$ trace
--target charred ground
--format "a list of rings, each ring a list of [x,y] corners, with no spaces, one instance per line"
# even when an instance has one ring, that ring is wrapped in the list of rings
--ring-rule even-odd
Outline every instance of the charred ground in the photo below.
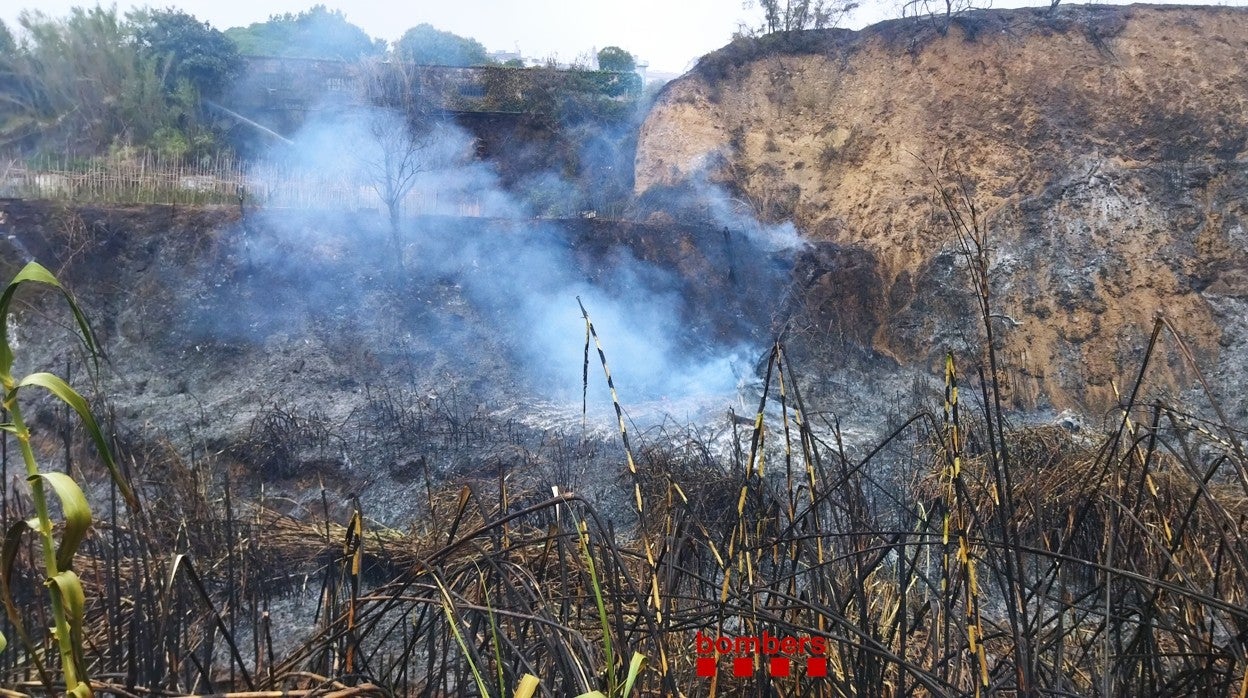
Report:
[[[558,220],[422,217],[411,220],[411,244],[401,266],[389,251],[386,222],[374,212],[260,211],[235,207],[71,206],[8,199],[4,273],[12,274],[27,252],[58,273],[84,304],[107,355],[94,392],[123,441],[140,451],[170,447],[217,456],[243,480],[267,481],[296,500],[315,498],[317,479],[374,498],[374,515],[397,523],[415,512],[388,494],[415,477],[439,482],[521,467],[540,480],[573,485],[573,470],[609,483],[622,475],[600,365],[591,350],[588,427],[581,418],[582,345],[585,338],[576,298],[581,294],[591,316],[604,315],[598,329],[624,405],[643,428],[669,413],[726,428],[728,408],[742,412],[769,342],[796,310],[801,284],[825,279],[836,260],[829,249],[779,250],[761,246],[754,232],[712,226],[581,219]],[[39,303],[23,307],[12,321],[28,365],[83,370],[82,357],[63,341],[63,320]],[[566,333],[536,340],[534,305],[557,304]],[[625,337],[615,334],[608,315],[618,311],[646,316]],[[58,413],[45,412],[39,425],[53,434],[63,427]],[[725,390],[721,364],[727,351],[736,363]],[[637,302],[606,308],[593,299],[614,296]],[[633,341],[661,345],[657,354],[631,346]],[[428,256],[450,257],[450,263],[426,264]]]

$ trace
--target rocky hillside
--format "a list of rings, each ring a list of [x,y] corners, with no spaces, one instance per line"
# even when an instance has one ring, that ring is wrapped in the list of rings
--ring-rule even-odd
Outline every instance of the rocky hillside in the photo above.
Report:
[[[949,348],[977,343],[969,277],[937,188],[952,191],[964,216],[972,203],[990,239],[992,285],[1000,349],[1013,369],[1004,377],[1018,405],[1103,408],[1114,402],[1112,382],[1130,384],[1145,350],[1156,313],[1167,316],[1190,344],[1212,382],[1229,388],[1243,383],[1248,340],[1247,174],[1244,157],[1248,118],[1248,10],[1228,7],[1061,7],[1057,10],[978,11],[955,19],[943,35],[929,23],[893,21],[858,32],[825,31],[736,42],[702,60],[696,70],[668,86],[642,128],[636,161],[635,192],[644,198],[707,180],[725,182],[764,216],[789,219],[829,251],[826,264],[808,270],[806,324],[812,333],[847,332],[875,355],[918,366],[933,364]],[[1157,387],[1191,386],[1193,377],[1172,347],[1153,373]],[[853,309],[851,327],[845,327],[844,308]],[[1234,389],[1225,396],[1244,405]]]

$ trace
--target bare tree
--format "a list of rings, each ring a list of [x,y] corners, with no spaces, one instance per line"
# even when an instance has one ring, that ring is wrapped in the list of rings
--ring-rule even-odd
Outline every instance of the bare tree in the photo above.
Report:
[[[463,140],[444,116],[443,85],[431,84],[427,67],[394,60],[362,61],[356,68],[353,87],[358,101],[375,106],[368,107],[363,121],[360,147],[353,153],[359,178],[375,192],[386,210],[396,263],[401,267],[406,242],[403,224],[405,202],[424,174],[461,165],[468,156]]]
[[[394,253],[400,264],[405,244],[402,222],[404,202],[416,184],[419,176],[437,166],[431,150],[441,128],[437,123],[413,124],[399,114],[387,111],[378,111],[367,119],[367,133],[371,141],[358,155],[361,174],[386,207]]]
[[[859,3],[853,0],[746,0],[745,7],[750,8],[756,3],[763,11],[763,21],[760,27],[741,26],[738,33],[749,36],[755,36],[779,32],[798,31],[808,29],[819,29],[835,27],[851,12],[858,7]]]
[[[991,6],[990,0],[980,3],[970,0],[904,0],[902,7],[903,17],[919,20],[927,19],[931,21],[939,34],[944,35],[947,31],[954,17],[971,10],[980,9],[986,9]],[[1052,7],[1056,7],[1058,1],[1050,0]]]

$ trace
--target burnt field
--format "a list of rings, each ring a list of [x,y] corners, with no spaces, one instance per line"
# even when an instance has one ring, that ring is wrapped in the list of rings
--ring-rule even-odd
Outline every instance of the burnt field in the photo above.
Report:
[[[417,217],[402,253],[392,254],[386,224],[375,213],[142,207],[63,207],[7,201],[7,274],[28,254],[52,269],[80,300],[101,352],[97,371],[56,297],[21,291],[8,319],[16,373],[53,369],[87,395],[122,479],[107,478],[89,429],[56,403],[23,390],[33,458],[82,482],[96,520],[71,562],[84,589],[82,662],[97,693],[130,696],[288,691],[291,695],[648,694],[966,695],[1006,690],[1108,695],[1227,694],[1243,680],[1245,465],[1241,436],[1207,392],[1185,407],[1168,402],[1153,366],[1179,364],[1201,375],[1182,337],[1160,318],[1142,365],[1127,371],[1120,407],[1098,418],[1024,413],[1005,408],[994,346],[956,352],[937,370],[903,369],[876,355],[852,331],[829,332],[808,299],[821,289],[869,320],[872,264],[832,245],[784,246],[766,229],[588,220]],[[12,645],[0,658],[6,685],[36,693],[58,690],[60,658],[38,628],[46,626],[34,539],[18,535],[3,562],[12,605],[2,630]],[[699,675],[697,637],[824,638],[819,651],[787,652],[793,671],[780,674],[763,651],[744,651],[749,676],[733,676],[736,649],[717,659],[715,677]],[[968,289],[984,303],[949,322],[992,327],[974,229],[962,230]],[[5,522],[31,515],[15,438],[3,450]]]

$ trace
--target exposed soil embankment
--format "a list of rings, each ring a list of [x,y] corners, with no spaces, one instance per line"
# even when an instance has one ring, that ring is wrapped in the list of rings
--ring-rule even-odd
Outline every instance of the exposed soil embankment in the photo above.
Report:
[[[1012,368],[1006,385],[1018,405],[1105,408],[1142,359],[1155,314],[1167,315],[1220,384],[1243,385],[1248,344],[1248,275],[1245,224],[1248,177],[1244,154],[1248,120],[1248,11],[1232,8],[1069,7],[1048,13],[1037,10],[973,12],[956,19],[942,37],[928,25],[894,21],[858,32],[810,32],[734,43],[702,60],[696,70],[668,86],[642,128],[636,163],[636,191],[643,199],[705,179],[725,182],[767,217],[791,217],[805,234],[850,249],[851,270],[867,264],[879,287],[857,308],[853,332],[865,348],[913,365],[935,367],[947,348],[964,349],[978,338],[968,276],[936,187],[951,188],[964,216],[972,202],[988,236],[999,349]],[[815,319],[837,316],[844,301],[828,279],[811,284],[806,299]],[[1158,385],[1191,386],[1192,374],[1174,352],[1154,366]]]

